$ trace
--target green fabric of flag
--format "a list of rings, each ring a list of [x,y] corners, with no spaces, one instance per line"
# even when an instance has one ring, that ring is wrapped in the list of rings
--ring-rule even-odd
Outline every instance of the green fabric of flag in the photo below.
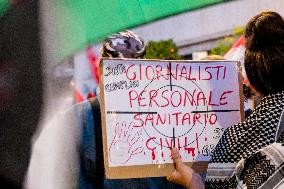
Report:
[[[58,63],[75,52],[89,44],[97,43],[109,34],[151,22],[165,17],[200,8],[214,4],[224,2],[229,0],[52,0],[52,18],[53,22],[51,28],[53,38],[55,63]],[[0,17],[12,6],[9,0],[0,0]]]
[[[6,11],[10,8],[11,4],[10,6],[10,1],[8,0],[0,0],[0,17],[4,15]]]
[[[74,53],[79,49],[84,47],[89,44],[98,42],[111,33],[117,32],[127,28],[131,28],[143,24],[162,18],[184,12],[204,7],[210,5],[223,2],[229,0],[57,0],[55,3],[56,21],[57,41],[56,60],[60,61],[63,58]]]

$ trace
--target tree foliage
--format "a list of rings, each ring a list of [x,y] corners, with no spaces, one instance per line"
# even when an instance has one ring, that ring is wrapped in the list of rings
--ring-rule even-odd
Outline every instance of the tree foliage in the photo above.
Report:
[[[170,40],[153,41],[149,41],[147,45],[147,48],[145,56],[146,59],[156,59],[173,60],[177,60],[184,59],[178,53],[178,49],[176,45],[171,38]]]
[[[235,29],[233,35],[226,37],[221,40],[217,42],[217,46],[209,51],[209,54],[221,55],[221,56],[225,55],[235,42],[244,32],[244,28],[243,27],[239,27]]]

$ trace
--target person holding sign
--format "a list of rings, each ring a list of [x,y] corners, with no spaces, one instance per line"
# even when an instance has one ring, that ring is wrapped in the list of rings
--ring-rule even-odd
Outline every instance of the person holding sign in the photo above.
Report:
[[[83,143],[82,166],[82,170],[88,170],[82,175],[86,177],[85,181],[79,184],[84,184],[79,188],[86,188],[86,186],[90,186],[94,188],[121,188],[125,189],[136,188],[142,188],[157,189],[161,188],[170,189],[180,189],[184,187],[171,183],[168,183],[165,178],[144,178],[122,179],[106,179],[104,174],[103,151],[101,124],[101,114],[100,105],[98,99],[100,96],[98,92],[98,98],[89,99],[91,104],[94,122],[93,126],[89,125],[86,129],[83,130],[83,140],[88,143]],[[106,38],[102,46],[101,51],[102,57],[115,58],[125,58],[140,59],[144,57],[146,51],[146,47],[143,39],[132,31],[127,30],[122,32],[114,34]],[[122,65],[118,64],[114,69],[109,69],[109,74],[114,74],[123,70]],[[96,152],[96,156],[89,150],[84,150],[89,148],[91,146]],[[91,138],[95,138],[95,145],[87,140],[94,140]],[[118,161],[121,160],[117,157],[115,157],[114,161]],[[119,127],[123,127],[123,125],[117,125],[119,131]],[[94,130],[91,134],[89,129]],[[96,133],[94,137],[92,134]],[[94,169],[92,170],[93,165]],[[92,157],[89,159],[87,158]]]
[[[253,17],[247,24],[245,34],[246,40],[245,67],[250,86],[254,91],[265,96],[254,110],[252,114],[243,122],[235,125],[227,129],[218,143],[215,149],[207,171],[207,177],[204,186],[199,175],[195,173],[192,169],[183,164],[178,151],[175,149],[172,150],[173,159],[177,169],[167,178],[170,182],[174,182],[193,189],[204,188],[279,188],[283,188],[283,182],[284,176],[281,171],[284,160],[284,147],[280,144],[284,142],[283,125],[283,117],[281,118],[284,107],[284,82],[282,74],[284,73],[284,22],[282,17],[276,12],[264,12]]]
[[[122,179],[106,179],[104,171],[102,138],[101,123],[101,112],[98,98],[89,99],[92,107],[93,123],[88,125],[83,131],[82,137],[83,141],[82,144],[81,167],[82,165],[81,176],[80,188],[110,188],[108,189],[117,188],[129,189],[132,188],[142,188],[157,189],[161,188],[170,189],[182,188],[176,184],[168,183],[165,178],[144,178]],[[102,57],[117,58],[127,58],[138,59],[143,58],[146,51],[144,40],[134,32],[126,30],[122,32],[114,34],[106,38],[102,46],[101,51]],[[115,74],[123,69],[119,63],[114,69],[108,69],[108,74]],[[115,157],[114,161],[120,161],[119,157]],[[89,106],[87,101],[84,106]],[[85,111],[90,111],[89,107]],[[117,125],[119,127],[123,127],[121,125]]]
[[[93,98],[75,105],[61,115],[58,115],[56,119],[44,128],[40,133],[33,146],[33,151],[28,173],[27,177],[26,188],[56,188],[65,189],[74,188],[91,189],[95,188],[100,189],[106,188],[111,189],[119,188],[124,189],[140,188],[155,189],[163,188],[168,189],[177,189],[182,187],[172,183],[168,183],[165,178],[122,179],[106,179],[104,169],[101,124],[101,112],[98,98]],[[117,58],[133,58],[137,59],[142,58],[145,52],[145,44],[142,38],[130,31],[119,32],[106,38],[101,49],[102,57]],[[110,69],[109,72],[114,74],[120,71],[121,65],[117,65],[116,69]],[[43,147],[48,145],[48,149]]]

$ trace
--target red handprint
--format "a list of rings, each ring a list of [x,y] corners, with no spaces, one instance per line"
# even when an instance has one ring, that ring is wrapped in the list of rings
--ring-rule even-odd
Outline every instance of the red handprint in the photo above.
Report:
[[[122,122],[121,124],[117,123],[115,127],[115,132],[114,137],[109,148],[109,158],[112,163],[117,164],[126,164],[132,156],[143,152],[145,150],[142,146],[142,142],[141,135],[142,137],[142,132],[141,127],[137,132],[137,128],[133,127],[133,123],[132,122],[127,126],[126,122]]]

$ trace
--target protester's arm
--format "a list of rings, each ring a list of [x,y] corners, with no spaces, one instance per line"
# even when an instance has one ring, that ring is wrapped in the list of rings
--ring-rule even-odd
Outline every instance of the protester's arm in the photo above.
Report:
[[[174,162],[176,168],[174,172],[169,176],[166,178],[171,182],[173,182],[181,185],[187,188],[188,189],[204,189],[204,185],[202,181],[202,179],[199,174],[198,174],[192,169],[184,164],[181,159],[180,155],[177,149],[173,148],[172,150],[172,154]]]

